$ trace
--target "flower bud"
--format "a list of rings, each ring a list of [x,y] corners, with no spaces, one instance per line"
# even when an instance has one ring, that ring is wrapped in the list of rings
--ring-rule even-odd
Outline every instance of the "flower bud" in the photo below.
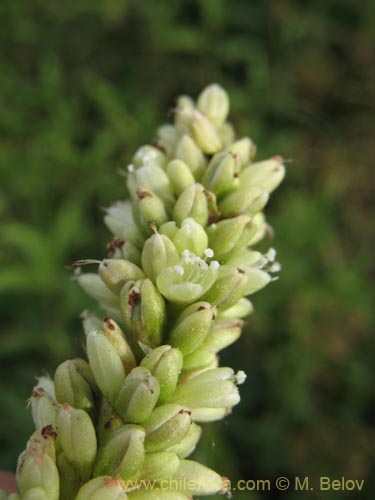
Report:
[[[204,295],[203,299],[219,308],[226,309],[234,305],[246,293],[249,281],[246,272],[233,266],[226,265],[220,267],[218,277],[213,285],[208,292]]]
[[[113,320],[107,317],[105,317],[102,322],[102,326],[103,332],[106,338],[110,341],[112,345],[116,350],[123,364],[126,373],[129,373],[136,365],[136,360],[131,348],[128,343],[121,329],[117,323]]]
[[[266,191],[254,185],[253,187],[240,189],[229,195],[224,198],[218,206],[223,217],[229,217],[241,214],[255,214],[264,208],[268,201],[269,195]]]
[[[254,163],[245,168],[241,173],[239,179],[241,187],[245,187],[248,188],[252,186],[257,186],[270,193],[279,185],[285,176],[285,168],[282,162],[284,160],[280,157],[276,156],[268,160]]]
[[[192,252],[196,255],[200,257],[204,257],[204,252],[207,248],[208,244],[208,238],[206,232],[201,225],[192,218],[186,218],[182,223],[181,228],[177,232],[173,240],[174,243],[178,251],[181,253],[186,249]],[[176,262],[169,264],[170,265],[177,264],[177,260]]]
[[[124,381],[125,377],[125,370],[121,359],[116,349],[103,333],[92,331],[87,336],[87,353],[91,369],[96,382],[104,396],[106,398],[113,402],[117,396]]]
[[[215,353],[230,345],[238,339],[241,335],[244,322],[238,319],[230,319],[222,318],[215,320],[215,321],[200,348],[214,352]]]
[[[132,336],[135,341],[140,342],[153,348],[161,344],[166,316],[166,308],[165,303],[158,290],[148,278],[144,280],[135,282],[128,282],[121,291],[120,296],[120,306],[124,323],[127,330]]]
[[[216,357],[215,352],[206,349],[202,349],[202,347],[188,355],[184,356],[183,364],[183,368],[184,372],[193,372],[201,370],[207,368],[216,364]]]
[[[232,124],[228,122],[226,122],[219,128],[218,132],[223,148],[227,148],[234,142],[235,138],[235,133],[234,128]]]
[[[236,180],[235,175],[235,159],[233,154],[224,151],[215,155],[211,160],[202,178],[202,184],[209,190],[215,193],[216,196],[219,196],[230,190]]]
[[[224,486],[224,482],[222,477],[212,470],[197,462],[189,460],[181,460],[179,467],[173,476],[171,483],[172,486],[176,485],[176,490],[185,493],[193,495],[210,495],[221,492]]]
[[[71,498],[75,498],[78,491],[82,483],[82,479],[72,463],[68,459],[65,452],[63,451],[58,454],[57,459],[57,466],[59,471],[60,479],[60,499]]]
[[[195,449],[198,442],[200,438],[202,430],[201,427],[194,422],[192,422],[189,428],[187,435],[177,444],[168,449],[168,451],[172,451],[176,453],[180,458],[185,458],[191,454]]]
[[[55,373],[55,384],[56,398],[59,403],[68,403],[73,407],[87,411],[92,417],[95,411],[95,394],[97,391],[97,387],[89,365],[85,360],[77,358],[73,360],[68,360],[59,365]]]
[[[227,151],[231,152],[236,158],[237,167],[237,171],[240,171],[244,167],[248,165],[252,161],[254,157],[256,152],[256,148],[251,139],[247,137],[242,139],[235,142],[228,147]]]
[[[178,199],[173,210],[173,218],[180,227],[184,220],[190,217],[192,218],[202,226],[206,226],[208,221],[208,206],[204,188],[201,184],[196,183],[185,189]]]
[[[49,425],[37,430],[32,434],[27,443],[26,448],[26,454],[43,455],[48,455],[55,463],[56,459],[56,453],[55,442],[57,435],[54,426]]]
[[[140,266],[140,250],[130,241],[126,241],[121,239],[117,237],[113,237],[111,241],[107,244],[107,254],[109,258],[116,259],[123,259],[131,262],[136,265]]]
[[[189,167],[184,161],[177,159],[173,159],[167,166],[166,171],[168,175],[174,192],[176,196],[180,196],[185,189],[196,182],[192,172]]]
[[[128,375],[122,387],[115,404],[116,408],[122,417],[127,421],[133,423],[140,423],[149,418],[157,402],[160,391],[160,387],[156,378],[151,375],[150,371],[143,367],[136,367]]]
[[[145,189],[139,188],[137,191],[137,198],[135,202],[135,215],[140,226],[145,234],[149,234],[153,231],[150,226],[153,224],[157,227],[166,222],[168,219],[165,206],[162,200],[157,195],[150,191]]]
[[[176,234],[178,230],[178,228],[175,221],[170,221],[161,225],[159,229],[159,233],[164,235],[168,237],[172,242]]]
[[[224,319],[225,318],[229,319],[238,318],[243,318],[249,315],[254,312],[254,308],[252,302],[246,298],[243,297],[233,306],[225,310],[220,312],[219,317]]]
[[[155,147],[147,145],[139,147],[132,159],[132,163],[135,169],[138,169],[144,166],[156,166],[164,169],[167,162],[165,154]]]
[[[39,487],[36,487],[29,490],[23,495],[21,500],[49,500],[50,497],[48,495],[44,489]],[[8,499],[8,500],[12,500],[13,496],[11,494]],[[21,498],[17,496],[14,498]]]
[[[129,200],[124,202],[117,202],[106,210],[106,214],[104,218],[104,222],[113,234],[119,238],[127,241],[131,241],[137,248],[142,248],[144,238],[134,219],[133,214],[132,204]]]
[[[165,450],[170,447],[176,445],[187,435],[191,422],[190,412],[184,409],[180,405],[172,404],[165,404],[155,409],[148,420],[142,423],[146,432],[145,445],[146,452],[155,452]]]
[[[215,313],[215,309],[207,302],[199,302],[189,306],[183,311],[182,318],[178,318],[176,326],[172,330],[169,336],[169,341],[172,346],[179,348],[184,355],[192,353],[200,346],[207,334],[211,326]]]
[[[167,451],[161,451],[153,453],[146,453],[143,468],[141,474],[141,479],[158,482],[169,478],[174,475],[179,467],[180,461],[176,453]]]
[[[103,282],[101,278],[97,274],[93,273],[87,273],[83,274],[80,274],[77,278],[78,283],[86,294],[90,297],[99,302],[99,304],[105,307],[115,308],[118,307],[118,297],[111,291],[108,288]]]
[[[219,264],[217,261],[213,261],[209,264],[199,257],[186,249],[182,254],[182,258],[179,265],[167,268],[157,277],[157,286],[162,295],[172,302],[183,304],[191,303],[197,300],[212,286],[216,279],[218,274]]]
[[[40,377],[37,384],[33,389],[32,396],[28,401],[31,408],[32,416],[36,429],[40,429],[49,425],[55,425],[56,415],[56,404],[54,384],[52,380],[48,377]]]
[[[131,425],[124,425],[112,431],[99,449],[96,460],[94,470],[94,475],[98,476],[107,474],[111,476],[119,476],[125,481],[135,481],[139,476],[143,465],[145,454],[144,442],[145,436],[145,431],[141,426]]]
[[[149,278],[155,283],[157,277],[166,267],[176,265],[179,259],[178,253],[175,244],[166,236],[160,233],[156,233],[146,240],[142,253],[142,266],[148,278]]]
[[[258,212],[258,213],[254,215],[253,220],[252,220],[256,230],[254,234],[250,240],[248,244],[248,246],[252,246],[256,244],[268,233],[268,234],[272,234],[272,229],[266,222],[264,214],[262,212]]]
[[[234,376],[232,370],[219,368],[215,368],[200,373],[183,384],[178,386],[175,393],[171,401],[191,409],[200,408],[213,408],[230,407],[236,405],[240,400],[238,390],[234,383]]]
[[[184,133],[188,132],[192,117],[195,110],[196,109],[195,104],[192,98],[185,95],[183,95],[178,97],[176,104],[175,113],[175,125],[179,133]]]
[[[113,478],[109,476],[102,476],[92,479],[83,485],[76,496],[75,500],[127,500],[128,496],[126,494],[126,484],[121,478]]]
[[[107,287],[114,293],[118,295],[121,289],[125,283],[132,280],[134,281],[142,279],[145,277],[143,270],[131,262],[121,259],[105,259],[100,263],[98,272],[100,277]]]
[[[250,295],[263,288],[271,281],[271,276],[266,272],[262,270],[258,269],[246,269],[246,273],[248,280],[248,285],[245,292],[245,295]]]
[[[209,236],[208,244],[213,251],[216,257],[220,260],[225,260],[235,251],[242,247],[245,247],[255,233],[257,229],[250,215],[244,214],[233,218],[223,220],[211,225],[207,230],[208,238]]]
[[[168,176],[163,169],[155,165],[145,165],[136,170],[132,169],[129,170],[127,178],[127,186],[130,196],[134,202],[137,198],[137,192],[139,189],[148,190],[155,194],[165,203],[166,207],[171,207],[174,202],[174,197],[170,181]]]
[[[152,350],[145,356],[141,362],[141,366],[148,369],[154,377],[158,380],[160,387],[160,394],[158,402],[160,404],[167,402],[176,389],[178,378],[182,368],[183,358],[181,351],[168,345],[163,345]]]
[[[59,440],[68,460],[72,463],[82,477],[86,479],[89,477],[96,456],[97,444],[95,429],[89,416],[84,410],[76,409],[66,403],[59,407],[56,420]]]
[[[206,163],[204,155],[200,149],[189,135],[184,134],[177,143],[175,153],[175,158],[184,162],[190,169],[195,179],[199,180],[203,173]]]
[[[16,480],[19,492],[23,498],[30,490],[38,488],[44,492],[48,500],[58,500],[60,484],[58,471],[55,463],[48,454],[43,453],[37,446],[30,450],[23,452],[18,459],[17,467]],[[41,492],[39,491],[41,499]],[[35,493],[34,491],[31,496]]]
[[[197,107],[200,112],[204,114],[217,129],[225,122],[229,112],[229,99],[225,90],[219,84],[211,84],[204,89],[200,94],[197,100]]]
[[[215,153],[221,149],[221,142],[218,134],[213,124],[203,114],[198,111],[194,111],[192,119],[190,125],[191,130],[195,141],[202,151],[207,154],[211,154]]]
[[[160,147],[160,148],[164,150],[168,156],[171,156],[175,148],[179,135],[179,134],[175,126],[170,124],[164,124],[157,129],[157,143]]]

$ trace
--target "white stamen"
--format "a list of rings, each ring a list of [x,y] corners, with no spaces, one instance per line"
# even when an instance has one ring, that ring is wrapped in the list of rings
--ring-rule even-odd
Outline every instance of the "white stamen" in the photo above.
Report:
[[[236,373],[235,378],[237,384],[240,385],[244,383],[247,377],[246,373],[243,371],[241,370]]]
[[[174,268],[177,273],[182,276],[184,275],[184,270],[182,266],[178,265],[177,264]]]
[[[204,252],[205,256],[208,258],[212,258],[214,256],[214,252],[211,248],[207,248]]]
[[[135,169],[134,170],[134,166],[133,164],[129,164],[127,167],[127,169],[129,173],[133,173]]]
[[[210,263],[210,267],[214,270],[218,270],[220,266],[219,262],[217,261],[213,261]]]
[[[276,250],[274,248],[270,248],[266,254],[265,255],[269,262],[273,262],[275,260],[276,254]]]

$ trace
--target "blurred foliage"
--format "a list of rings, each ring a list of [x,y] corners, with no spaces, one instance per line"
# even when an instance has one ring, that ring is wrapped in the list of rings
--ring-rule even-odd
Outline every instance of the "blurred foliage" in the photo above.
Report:
[[[260,159],[277,153],[292,159],[285,183],[271,201],[268,218],[276,229],[275,243],[283,269],[280,280],[255,297],[256,314],[249,318],[248,329],[238,343],[222,355],[222,362],[248,371],[248,382],[241,388],[242,403],[225,422],[209,426],[197,455],[232,479],[273,479],[281,475],[348,477],[367,481],[360,498],[370,497],[372,385],[370,328],[373,324],[370,239],[373,172],[370,168],[371,148],[371,23],[374,18],[370,2],[350,0],[289,0],[267,1],[181,0],[152,2],[145,0],[5,0],[0,3],[0,287],[2,322],[0,341],[0,468],[14,469],[17,456],[31,431],[31,416],[23,408],[37,374],[52,373],[59,362],[82,352],[79,313],[88,306],[93,307],[73,283],[65,265],[80,257],[102,257],[109,235],[101,221],[100,207],[124,196],[123,185],[115,170],[129,160],[138,145],[149,142],[175,96],[183,92],[195,96],[203,86],[216,80],[229,91],[232,101],[231,116],[241,134],[250,134],[258,145]],[[300,493],[274,491],[235,493],[235,498],[300,498]],[[340,498],[355,498],[355,494],[339,493]],[[324,494],[324,498],[336,498],[336,491]]]

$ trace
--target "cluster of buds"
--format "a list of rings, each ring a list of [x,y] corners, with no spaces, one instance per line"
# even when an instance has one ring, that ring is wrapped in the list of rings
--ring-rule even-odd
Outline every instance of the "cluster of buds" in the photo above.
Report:
[[[98,302],[106,317],[102,319],[90,313],[83,314],[87,359],[67,360],[58,367],[53,379],[42,377],[32,393],[30,404],[36,428],[18,462],[17,475],[18,493],[3,498],[29,500],[88,499],[177,500],[225,492],[225,479],[203,465],[187,458],[194,451],[201,434],[200,424],[224,418],[240,400],[238,387],[246,378],[246,373],[219,366],[218,352],[238,339],[244,325],[243,318],[253,311],[249,296],[273,280],[272,274],[280,270],[273,248],[264,254],[252,249],[269,231],[263,211],[271,193],[284,178],[283,159],[277,156],[254,163],[255,146],[249,137],[236,140],[233,126],[227,121],[229,102],[227,94],[218,84],[203,89],[196,102],[184,95],[177,100],[174,123],[161,126],[153,145],[142,146],[135,154],[126,172],[127,200],[116,203],[106,210],[105,222],[114,235],[107,248],[109,254],[101,261],[77,261],[75,278],[86,293]],[[97,273],[81,273],[84,264],[98,264]]]

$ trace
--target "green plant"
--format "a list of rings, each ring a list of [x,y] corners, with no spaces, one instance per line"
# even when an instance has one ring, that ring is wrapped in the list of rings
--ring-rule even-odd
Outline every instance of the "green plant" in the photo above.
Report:
[[[90,259],[74,262],[75,278],[88,295],[96,300],[106,315],[102,320],[86,311],[83,316],[88,361],[79,358],[66,361],[57,368],[54,378],[41,377],[29,400],[36,429],[19,459],[17,469],[18,494],[10,494],[9,500],[100,499],[176,500],[226,491],[226,480],[200,463],[188,459],[201,435],[200,423],[223,419],[240,400],[237,386],[246,380],[244,372],[218,366],[217,353],[239,338],[245,318],[252,310],[252,304],[246,297],[266,286],[280,269],[274,248],[263,254],[251,248],[271,230],[262,212],[271,194],[286,174],[282,158],[277,156],[261,162],[253,162],[256,149],[250,138],[236,140],[233,126],[228,122],[229,100],[225,91],[215,84],[203,89],[196,102],[184,95],[177,100],[174,124],[160,126],[154,144],[139,147],[125,173],[129,198],[106,209],[105,222],[114,235],[108,246],[108,257],[100,261]],[[81,266],[99,264],[97,273],[81,273]]]

